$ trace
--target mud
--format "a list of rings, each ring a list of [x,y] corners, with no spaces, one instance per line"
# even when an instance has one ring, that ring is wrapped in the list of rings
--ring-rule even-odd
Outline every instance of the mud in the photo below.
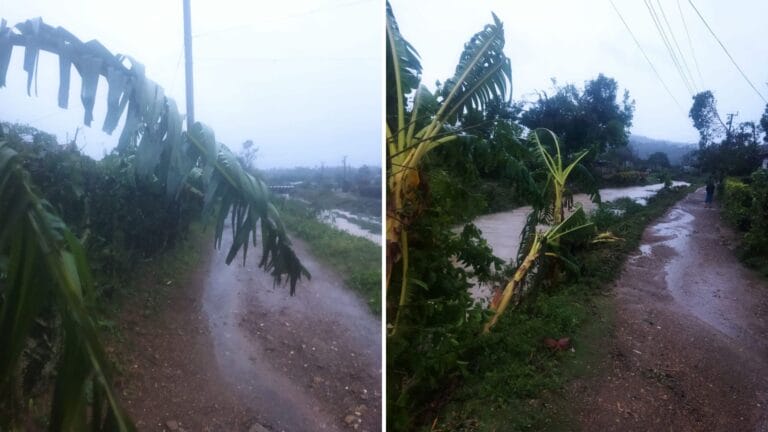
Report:
[[[227,251],[214,251],[186,286],[173,290],[155,317],[141,316],[127,308],[122,319],[126,341],[122,356],[130,365],[119,387],[131,415],[136,419],[139,430],[168,430],[167,421],[174,421],[185,431],[342,431],[346,430],[381,431],[381,325],[361,300],[345,288],[339,276],[325,268],[312,257],[303,243],[294,239],[295,250],[313,276],[312,280],[300,282],[295,297],[289,297],[288,287],[273,286],[272,278],[256,267],[259,253],[250,253],[245,266],[234,262],[229,267],[223,262]]]
[[[720,220],[718,210],[704,206],[704,192],[700,189],[677,204],[658,221],[647,228],[639,252],[628,260],[617,283],[611,300],[615,313],[610,340],[606,341],[606,355],[597,366],[592,377],[579,380],[568,389],[569,404],[575,407],[580,429],[586,431],[733,431],[768,432],[768,283],[739,263],[732,250],[737,240],[731,229]]]

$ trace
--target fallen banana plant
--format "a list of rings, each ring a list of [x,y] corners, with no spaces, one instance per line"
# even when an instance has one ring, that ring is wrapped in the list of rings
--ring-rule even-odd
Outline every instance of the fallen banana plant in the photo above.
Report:
[[[423,210],[420,195],[424,183],[421,162],[430,151],[457,138],[461,130],[456,125],[460,116],[469,110],[482,110],[489,101],[506,99],[511,93],[511,63],[504,53],[504,34],[502,22],[493,14],[493,22],[474,35],[465,46],[453,77],[446,81],[437,97],[421,84],[421,66],[418,54],[401,34],[389,3],[387,2],[386,44],[387,90],[387,112],[386,143],[388,176],[387,183],[387,218],[386,245],[387,257],[386,286],[389,291],[393,266],[400,261],[402,267],[399,300],[396,308],[392,334],[396,333],[403,306],[407,302],[409,281],[408,228]],[[407,97],[413,95],[413,105],[407,110]]]
[[[569,236],[594,227],[593,223],[579,223],[586,219],[583,210],[580,206],[577,210],[560,223],[543,231],[534,233],[533,239],[525,253],[525,257],[518,266],[513,276],[502,291],[500,296],[492,303],[490,308],[493,314],[484,327],[484,333],[488,333],[512,302],[519,303],[521,287],[532,273],[536,272],[541,264],[544,257],[549,257],[557,259],[568,259],[555,252],[562,238]]]

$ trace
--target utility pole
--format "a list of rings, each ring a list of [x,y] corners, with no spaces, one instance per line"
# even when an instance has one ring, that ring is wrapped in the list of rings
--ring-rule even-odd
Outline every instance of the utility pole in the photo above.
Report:
[[[186,101],[187,130],[189,130],[194,123],[195,119],[194,114],[193,77],[192,62],[192,48],[191,25],[191,21],[190,0],[183,0],[184,30],[185,60]]]

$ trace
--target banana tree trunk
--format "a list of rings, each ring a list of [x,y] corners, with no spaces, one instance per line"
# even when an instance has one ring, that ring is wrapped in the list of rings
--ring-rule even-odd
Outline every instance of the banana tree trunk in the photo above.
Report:
[[[484,328],[484,333],[488,333],[498,320],[500,316],[504,313],[518,288],[519,285],[523,280],[541,254],[541,250],[543,242],[537,233],[530,249],[523,262],[516,271],[513,277],[507,285],[504,290],[500,301],[498,307],[490,306],[495,313]]]

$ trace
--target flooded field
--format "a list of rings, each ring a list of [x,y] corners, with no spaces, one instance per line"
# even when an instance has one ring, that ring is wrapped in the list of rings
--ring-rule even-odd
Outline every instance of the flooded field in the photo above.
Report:
[[[382,241],[381,232],[381,219],[353,213],[338,209],[334,209],[321,212],[319,219],[323,222],[355,236],[367,239],[380,245]],[[378,232],[371,232],[376,230],[376,225],[378,228]]]

